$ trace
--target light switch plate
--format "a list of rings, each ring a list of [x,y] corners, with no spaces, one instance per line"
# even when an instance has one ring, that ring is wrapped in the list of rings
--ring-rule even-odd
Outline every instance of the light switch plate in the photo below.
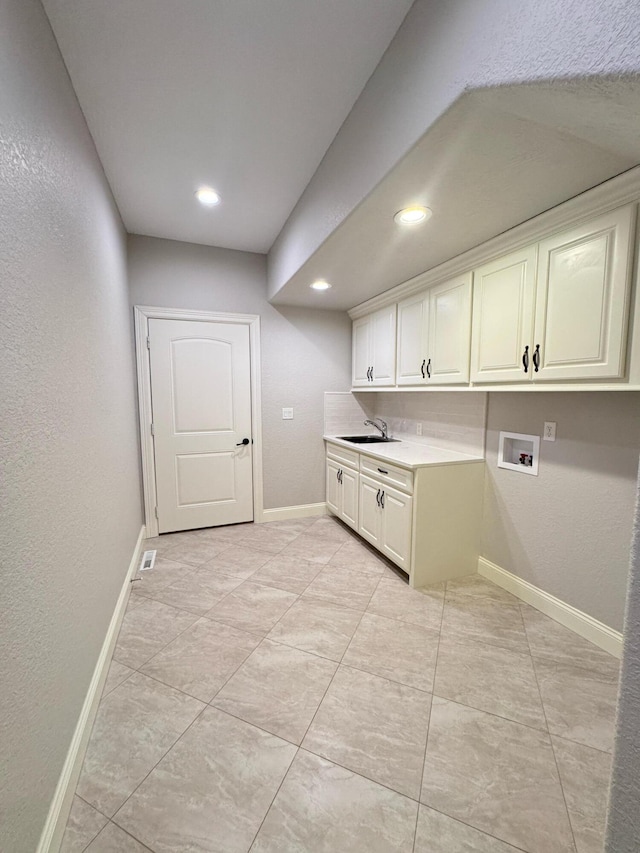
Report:
[[[283,408],[282,411],[282,419],[293,419],[294,415],[293,412],[293,408]]]
[[[543,436],[543,440],[548,441],[556,441],[556,422],[545,422],[544,425]]]

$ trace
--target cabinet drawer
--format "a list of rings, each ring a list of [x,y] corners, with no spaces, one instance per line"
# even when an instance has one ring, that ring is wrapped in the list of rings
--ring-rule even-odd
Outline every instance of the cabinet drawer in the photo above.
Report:
[[[359,467],[359,454],[356,452],[338,445],[327,443],[326,447],[327,457],[339,462],[343,465],[349,466],[357,471]]]
[[[361,454],[360,461],[360,468],[361,472],[379,481],[402,490],[410,494],[413,492],[413,472],[402,468],[397,467]]]

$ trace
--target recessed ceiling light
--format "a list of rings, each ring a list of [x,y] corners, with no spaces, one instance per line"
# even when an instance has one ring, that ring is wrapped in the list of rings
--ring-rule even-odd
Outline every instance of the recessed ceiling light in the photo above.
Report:
[[[200,203],[206,206],[214,206],[220,203],[221,199],[218,193],[213,189],[204,185],[198,189],[195,194]]]
[[[331,284],[324,280],[317,280],[310,285],[311,288],[318,291],[323,291],[327,290],[331,288]]]
[[[396,223],[404,225],[410,225],[422,223],[432,216],[432,212],[429,208],[422,206],[415,205],[403,209],[399,211],[393,216]]]

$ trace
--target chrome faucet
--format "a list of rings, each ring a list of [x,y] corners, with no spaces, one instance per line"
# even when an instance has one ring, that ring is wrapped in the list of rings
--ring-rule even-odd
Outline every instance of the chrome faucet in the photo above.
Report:
[[[373,420],[365,420],[363,425],[372,425],[381,432],[383,439],[388,439],[388,426],[386,422],[380,418],[377,418]],[[378,420],[381,423],[377,423]]]

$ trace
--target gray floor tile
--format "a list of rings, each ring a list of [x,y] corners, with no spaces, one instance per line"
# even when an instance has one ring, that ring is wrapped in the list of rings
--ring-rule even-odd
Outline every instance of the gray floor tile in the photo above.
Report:
[[[296,753],[296,746],[210,707],[170,751],[116,815],[117,822],[158,853],[176,853],[183,850],[192,853],[246,853]]]
[[[335,661],[340,661],[362,617],[362,612],[316,600],[303,598],[295,602],[270,632],[268,638],[293,647],[322,656]]]
[[[470,708],[434,696],[424,770],[421,801],[435,809],[530,853],[574,853],[573,839],[549,736],[543,732]]]
[[[376,575],[344,569],[325,567],[303,593],[303,598],[313,598],[337,605],[363,611],[367,608],[372,595],[381,579]]]
[[[350,539],[343,543],[331,558],[328,565],[339,568],[345,568],[378,575],[382,575],[387,564],[380,552],[369,547],[361,540]]]
[[[442,635],[454,639],[466,639],[495,645],[515,651],[529,654],[529,648],[519,607],[478,596],[457,595],[446,595],[442,623]]]
[[[204,569],[210,572],[246,579],[250,577],[270,559],[269,554],[245,546],[244,541],[233,545],[213,559],[204,564]]]
[[[258,524],[243,538],[242,543],[244,547],[264,553],[272,555],[280,553],[288,544],[296,538],[298,534],[290,530],[281,530],[270,525]]]
[[[116,811],[205,706],[200,702],[139,673],[135,673],[114,690],[101,702],[91,736],[76,793],[108,817]]]
[[[137,580],[132,585],[132,595],[139,595],[150,597],[155,593],[175,582],[189,576],[195,568],[176,559],[171,559],[158,555],[155,561],[153,569],[138,572],[136,576]]]
[[[88,845],[108,822],[107,818],[79,797],[75,795],[59,853],[82,853]]]
[[[539,611],[525,604],[520,604],[526,632],[532,655],[536,657],[585,668],[594,672],[602,672],[605,676],[619,675],[619,660]]]
[[[519,606],[519,600],[510,593],[478,574],[474,574],[446,582],[446,596],[469,595],[494,601],[509,603],[515,606]]]
[[[261,568],[252,575],[252,581],[298,594],[302,593],[315,578],[322,569],[320,565],[296,558],[289,558],[278,555],[273,557]]]
[[[197,567],[211,560],[231,547],[231,543],[227,540],[209,541],[205,538],[196,536],[186,544],[180,544],[174,545],[165,552],[166,557]]]
[[[448,636],[441,639],[438,655],[434,692],[438,696],[510,719],[546,731],[546,723],[531,656],[487,644],[467,641],[453,641]]]
[[[150,596],[156,600],[193,613],[197,615],[203,615],[226,596],[230,592],[242,583],[242,578],[229,576],[219,573],[211,573],[204,568],[194,569],[185,577],[155,593]]]
[[[418,820],[414,853],[520,853],[517,849],[495,838],[421,804]]]
[[[215,706],[294,743],[300,743],[315,713],[336,670],[336,663],[280,644],[265,640],[248,658],[212,701]]]
[[[534,664],[549,730],[553,734],[605,751],[612,751],[615,732],[615,717],[617,698],[617,672],[607,676],[600,672],[594,672],[575,666],[534,658]]]
[[[130,835],[110,821],[92,843],[88,846],[86,853],[149,853],[149,848],[140,843]]]
[[[412,853],[415,827],[417,804],[407,798],[326,760],[301,750],[297,755],[251,849],[252,853],[347,853]]]
[[[441,624],[444,602],[444,583],[421,590],[412,589],[403,579],[394,576],[382,578],[372,597],[366,611],[379,615],[439,631]]]
[[[341,546],[343,540],[335,539],[317,533],[313,534],[309,532],[314,528],[309,528],[309,530],[289,543],[281,552],[284,557],[296,559],[301,559],[321,565],[326,565]]]
[[[135,670],[113,659],[109,668],[102,695],[102,699],[115,688],[129,677]]]
[[[303,747],[407,796],[418,799],[431,700],[430,694],[363,672],[341,665],[303,741]]]
[[[246,581],[235,589],[224,599],[205,614],[209,618],[264,637],[299,597],[295,594],[271,587]]]
[[[141,604],[125,614],[114,652],[114,659],[136,670],[185,629],[197,621],[197,615],[167,605],[150,599],[145,599]]]
[[[611,770],[611,755],[558,737],[552,737],[552,742],[558,766],[578,853],[602,853]]]
[[[357,628],[342,662],[347,665],[426,691],[432,692],[438,650],[439,632],[408,623],[371,614],[366,612]]]
[[[201,619],[185,631],[142,667],[142,672],[205,702],[209,702],[257,646],[261,640],[258,636],[206,619]]]

